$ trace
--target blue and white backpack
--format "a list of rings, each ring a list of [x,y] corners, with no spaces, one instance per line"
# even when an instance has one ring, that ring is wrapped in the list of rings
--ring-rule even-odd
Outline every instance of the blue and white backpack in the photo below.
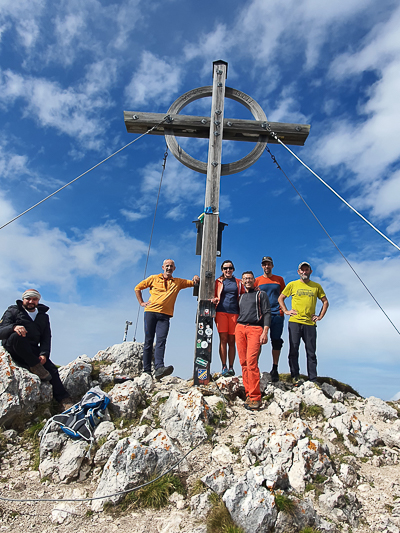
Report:
[[[63,432],[71,438],[75,440],[84,439],[92,444],[94,439],[93,434],[96,427],[104,417],[106,409],[110,402],[110,397],[97,386],[90,389],[79,402],[61,414],[53,416],[47,423],[42,433],[42,439],[49,429],[51,422],[57,423]]]

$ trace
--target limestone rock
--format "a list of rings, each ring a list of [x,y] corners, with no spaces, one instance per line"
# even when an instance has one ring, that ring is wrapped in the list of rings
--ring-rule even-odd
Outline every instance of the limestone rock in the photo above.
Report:
[[[210,510],[212,506],[210,502],[209,497],[212,491],[206,491],[208,492],[195,495],[191,498],[190,503],[191,512],[193,516],[200,519],[204,519],[204,518]]]
[[[364,415],[377,419],[390,420],[397,419],[398,417],[397,411],[382,400],[378,398],[372,396],[366,399],[367,403],[364,410]]]
[[[93,360],[98,361],[105,361],[112,364],[103,368],[102,373],[106,376],[112,377],[117,374],[129,375],[130,377],[139,376],[142,372],[143,366],[142,362],[143,350],[143,344],[135,342],[125,342],[120,344],[116,344],[103,351],[99,351],[94,357]]]
[[[177,439],[182,447],[187,447],[196,444],[208,436],[203,425],[209,423],[210,409],[206,403],[203,396],[199,391],[194,389],[185,394],[179,394],[176,390],[172,390],[167,402],[161,406],[159,413],[161,425],[173,439]]]
[[[328,420],[327,424],[324,431],[329,440],[335,440],[336,438],[343,439],[344,443],[350,451],[359,457],[372,456],[371,447],[376,445],[381,440],[378,432],[373,425],[366,422],[361,422],[359,418],[353,413],[348,413]]]
[[[28,414],[33,413],[38,403],[42,401],[41,394],[42,387],[48,392],[50,386],[48,384],[44,386],[41,383],[40,378],[23,368],[16,365],[7,352],[1,350],[0,355],[0,425],[7,427],[18,416],[23,413]],[[45,399],[48,394],[46,392]],[[53,397],[51,393],[50,399]]]
[[[316,512],[310,500],[301,500],[294,498],[292,499],[295,505],[292,513],[279,512],[277,520],[275,524],[274,533],[297,533],[307,527],[313,527],[316,523]]]
[[[218,494],[221,495],[232,485],[235,479],[231,465],[218,469],[202,477],[201,479],[204,484]]]
[[[98,441],[104,437],[106,437],[112,432],[116,429],[115,428],[114,424],[110,421],[103,421],[95,428],[94,435],[95,440]]]
[[[249,471],[241,478],[229,489],[224,493],[223,500],[234,521],[247,533],[263,533],[267,531],[271,531],[275,523],[278,513],[275,504],[274,496],[263,486],[259,483],[262,477],[261,475],[258,480]]]
[[[150,393],[154,388],[154,383],[152,377],[146,373],[142,373],[139,377],[134,378],[134,383],[138,385],[139,388],[148,393]]]
[[[232,453],[227,446],[222,444],[223,445],[218,445],[213,448],[212,453],[212,460],[216,462],[217,464],[222,465],[228,465],[232,464],[237,461],[235,457]]]
[[[396,420],[389,428],[382,432],[382,438],[386,446],[400,448],[400,420]]]
[[[74,400],[79,401],[91,387],[91,377],[92,367],[90,363],[90,359],[84,355],[79,357],[65,366],[60,367],[59,372],[61,380],[65,388]]]
[[[136,439],[126,438],[119,441],[115,447],[103,470],[100,482],[94,494],[95,497],[109,495],[111,497],[93,501],[92,508],[96,511],[101,510],[106,501],[117,503],[124,496],[116,493],[136,486],[149,479],[153,475],[164,471],[173,466],[182,455],[163,430],[155,430],[140,442]]]
[[[134,418],[136,414],[138,406],[142,403],[143,397],[141,389],[139,389],[138,385],[132,381],[127,381],[123,383],[115,385],[113,389],[109,393],[112,402],[109,405],[109,409],[119,417]]]

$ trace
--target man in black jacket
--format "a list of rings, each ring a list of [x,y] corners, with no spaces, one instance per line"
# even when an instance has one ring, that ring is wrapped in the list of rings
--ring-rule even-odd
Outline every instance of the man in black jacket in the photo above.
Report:
[[[73,405],[71,398],[61,382],[57,368],[50,360],[51,340],[51,332],[49,318],[47,314],[48,307],[39,303],[41,296],[37,290],[29,289],[23,293],[22,300],[17,300],[15,305],[8,307],[0,321],[0,338],[4,347],[9,353],[16,364],[29,370],[43,381],[50,381],[52,385],[54,398],[59,402],[64,410]]]

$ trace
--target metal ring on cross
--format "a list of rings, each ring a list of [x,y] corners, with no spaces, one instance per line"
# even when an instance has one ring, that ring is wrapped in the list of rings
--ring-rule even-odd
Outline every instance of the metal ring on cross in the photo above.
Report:
[[[183,164],[189,168],[200,173],[207,174],[207,163],[194,158],[184,151],[178,143],[172,129],[165,128],[164,131],[167,145],[174,156]],[[221,165],[221,175],[228,175],[240,172],[248,168],[258,160],[265,149],[267,142],[264,136],[260,136],[258,141],[252,151],[240,160],[234,162]],[[245,93],[229,87],[225,87],[225,96],[242,104],[251,112],[256,121],[267,121],[267,118],[262,108],[255,100]],[[179,114],[182,109],[192,102],[201,98],[212,96],[213,86],[204,86],[187,92],[179,97],[170,107],[167,114]]]

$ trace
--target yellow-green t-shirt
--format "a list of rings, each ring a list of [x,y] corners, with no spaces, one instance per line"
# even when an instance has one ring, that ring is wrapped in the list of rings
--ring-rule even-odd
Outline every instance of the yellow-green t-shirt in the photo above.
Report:
[[[291,322],[295,322],[310,325],[315,325],[315,323],[312,319],[312,317],[315,313],[317,299],[321,299],[326,296],[320,284],[312,281],[305,283],[300,280],[289,282],[281,293],[287,297],[292,297],[292,301],[291,308],[297,311],[297,315],[291,316],[289,320]]]

